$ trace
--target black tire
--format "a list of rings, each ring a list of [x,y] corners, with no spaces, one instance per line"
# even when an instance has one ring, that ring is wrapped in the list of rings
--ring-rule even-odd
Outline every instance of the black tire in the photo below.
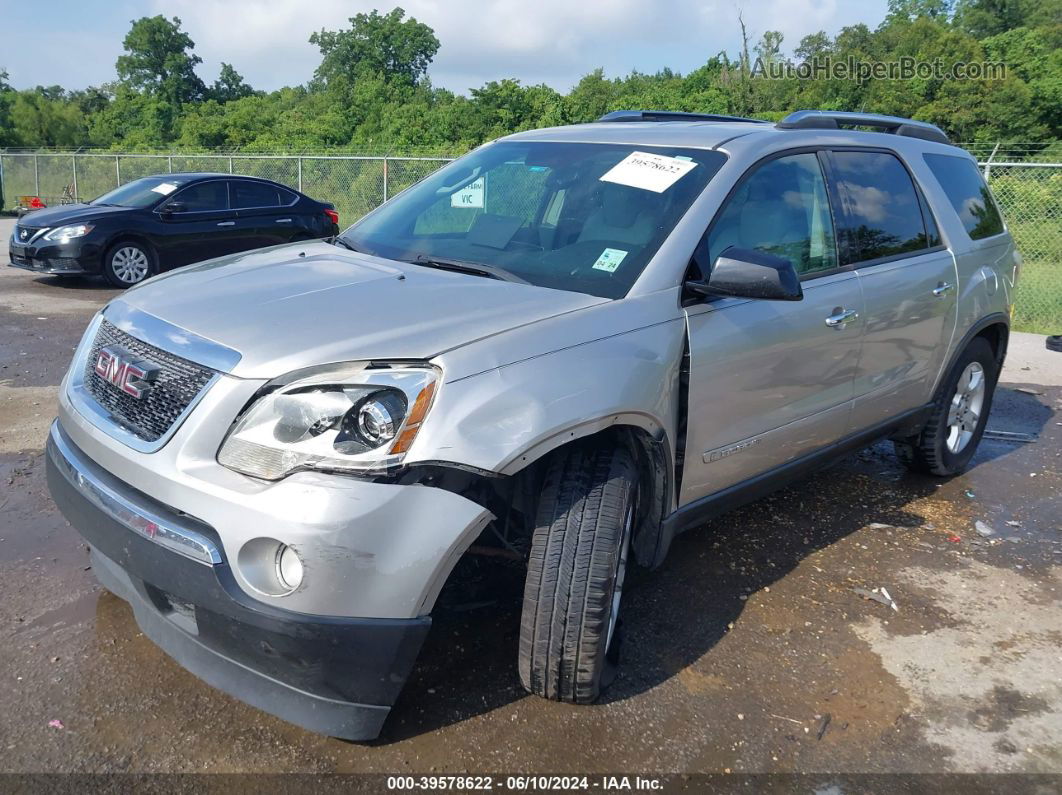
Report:
[[[547,466],[541,489],[525,585],[519,645],[519,675],[526,690],[547,699],[582,704],[594,702],[613,677],[619,644],[618,617],[614,604],[621,593],[636,514],[637,482],[635,461],[626,449],[577,445],[557,452]]]
[[[974,455],[987,423],[1000,367],[990,343],[982,337],[976,337],[966,347],[947,376],[941,383],[934,398],[932,413],[921,433],[908,439],[894,440],[894,446],[899,458],[911,470],[939,476],[953,476],[965,470]],[[969,367],[980,366],[984,379],[984,393],[975,423],[970,423],[970,435],[960,449],[949,448],[949,439],[954,432],[950,423],[951,413],[957,404],[959,383]]]
[[[116,243],[109,248],[103,260],[103,274],[111,285],[123,289],[131,287],[142,282],[157,272],[157,259],[151,247],[138,241],[124,240]],[[132,268],[123,268],[119,263],[119,258],[133,256],[139,262],[139,258],[131,252],[138,252],[146,262],[146,270],[136,269],[137,275],[134,279]],[[127,274],[128,278],[123,278],[123,274]]]

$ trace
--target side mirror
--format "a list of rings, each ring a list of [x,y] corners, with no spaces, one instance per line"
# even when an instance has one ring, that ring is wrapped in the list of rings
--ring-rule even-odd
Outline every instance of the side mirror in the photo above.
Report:
[[[710,277],[706,280],[693,280],[685,282],[687,290],[699,296],[724,296],[771,300],[802,300],[803,294],[798,274],[790,260],[755,250],[729,247],[715,260]]]
[[[183,202],[177,201],[171,201],[163,205],[159,213],[164,217],[168,217],[175,213],[186,212],[186,206]]]

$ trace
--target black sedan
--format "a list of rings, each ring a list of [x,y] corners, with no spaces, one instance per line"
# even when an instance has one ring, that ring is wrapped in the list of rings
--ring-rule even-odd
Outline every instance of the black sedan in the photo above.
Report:
[[[10,241],[11,266],[46,274],[63,275],[103,274],[116,287],[130,287],[157,272],[227,254],[299,240],[327,237],[338,233],[338,216],[332,204],[319,202],[278,183],[262,179],[221,174],[188,173],[153,176],[130,182],[85,204],[72,204],[35,211],[20,218]]]

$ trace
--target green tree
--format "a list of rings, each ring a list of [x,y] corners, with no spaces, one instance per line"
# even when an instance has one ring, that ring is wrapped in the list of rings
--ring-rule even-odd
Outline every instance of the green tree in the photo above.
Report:
[[[7,81],[9,76],[6,70],[0,67],[0,146],[11,146],[14,142],[14,130],[10,115],[10,108],[14,101],[15,93]],[[0,197],[0,207],[2,207],[2,197]]]
[[[67,101],[61,89],[57,92],[55,87],[38,87],[34,90],[16,92],[10,111],[14,142],[19,145],[28,146],[70,147],[79,145],[85,136],[84,118],[76,104]]]
[[[208,92],[209,98],[223,103],[251,96],[255,93],[253,89],[236,70],[231,64],[222,62],[219,77]]]
[[[955,21],[958,27],[974,37],[981,39],[1021,27],[1058,27],[1062,22],[1062,0],[958,0],[955,10]]]
[[[178,108],[182,105],[200,100],[205,94],[205,86],[195,72],[195,68],[202,60],[192,52],[195,45],[189,36],[180,29],[181,20],[174,16],[171,21],[159,15],[154,17],[144,17],[134,21],[123,42],[125,53],[117,58],[116,69],[120,80],[128,87],[166,101]]]
[[[361,78],[377,75],[387,81],[396,81],[413,84],[424,76],[440,45],[431,28],[411,18],[405,19],[404,9],[396,8],[383,16],[375,10],[367,14],[362,13],[350,18],[351,27],[347,30],[333,31],[322,30],[311,35],[309,42],[319,47],[323,59],[315,72],[316,79],[325,86],[340,79],[351,85]]]

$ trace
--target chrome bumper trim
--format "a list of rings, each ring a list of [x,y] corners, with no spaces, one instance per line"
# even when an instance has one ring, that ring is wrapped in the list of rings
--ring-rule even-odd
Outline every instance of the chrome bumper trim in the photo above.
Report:
[[[201,533],[177,526],[175,522],[146,507],[132,503],[90,471],[90,466],[64,436],[57,421],[51,425],[48,453],[59,472],[94,506],[132,531],[168,549],[205,565],[220,564],[223,559],[216,545]]]

